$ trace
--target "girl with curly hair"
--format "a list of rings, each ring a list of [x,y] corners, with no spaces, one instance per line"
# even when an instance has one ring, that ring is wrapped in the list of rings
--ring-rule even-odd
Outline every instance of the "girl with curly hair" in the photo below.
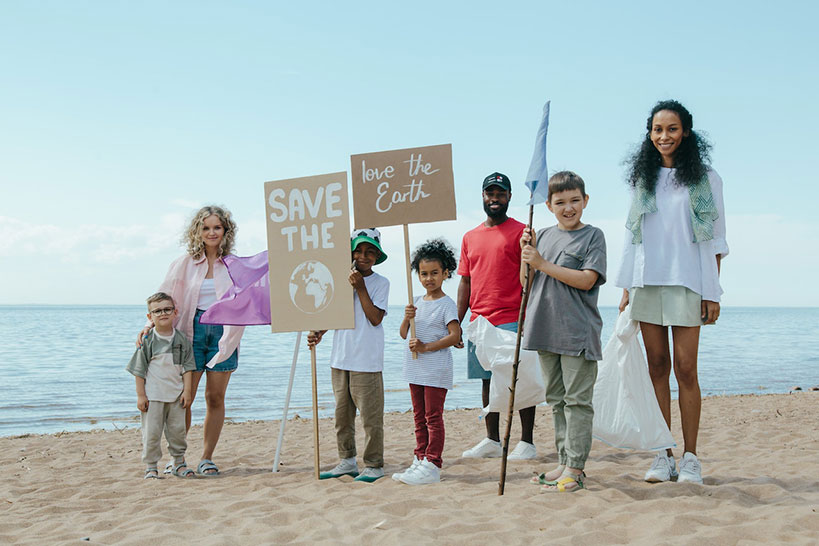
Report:
[[[212,460],[213,453],[218,442],[225,418],[224,398],[231,374],[238,367],[238,346],[243,333],[243,327],[200,324],[200,316],[229,289],[232,282],[222,258],[232,252],[237,228],[228,210],[217,206],[204,206],[196,212],[181,240],[187,252],[171,264],[165,278],[158,291],[170,294],[176,303],[177,315],[174,325],[192,342],[197,370],[193,372],[193,397],[195,397],[202,374],[207,372],[205,399],[207,407],[204,425],[204,445],[202,457],[197,469],[199,476],[218,476],[219,470]],[[149,322],[139,335],[137,345],[154,325]],[[186,429],[191,427],[191,411],[189,403],[186,412]]]
[[[449,348],[459,343],[461,335],[457,306],[453,300],[442,291],[442,284],[458,268],[453,250],[443,239],[433,239],[417,248],[413,255],[411,265],[427,293],[405,307],[405,316],[400,327],[400,334],[403,339],[407,339],[410,327],[410,320],[415,319],[417,336],[409,339],[404,362],[404,377],[409,383],[414,415],[416,443],[413,462],[405,471],[393,475],[393,479],[412,485],[418,485],[439,482],[445,436],[443,417],[444,403],[448,389],[452,389],[453,373],[453,360]],[[412,352],[417,353],[417,359],[412,358]]]
[[[650,375],[658,402],[669,428],[671,423],[671,396],[669,382],[672,365],[678,383],[684,450],[678,473],[671,449],[658,453],[645,477],[648,482],[668,481],[677,476],[677,482],[702,483],[701,465],[696,455],[701,402],[697,371],[697,361],[700,326],[715,323],[719,316],[721,289],[719,281],[720,262],[728,253],[721,177],[709,165],[711,145],[693,127],[693,117],[678,101],[668,100],[656,103],[647,120],[645,138],[629,160],[628,180],[632,190],[632,201],[626,225],[627,230],[617,286],[624,288],[619,310],[628,310],[632,319],[639,321],[647,356]],[[674,342],[673,360],[669,349],[668,327]]]

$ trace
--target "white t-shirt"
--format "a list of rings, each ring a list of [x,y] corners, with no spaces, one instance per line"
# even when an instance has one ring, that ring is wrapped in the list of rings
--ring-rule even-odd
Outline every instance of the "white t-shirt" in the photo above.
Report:
[[[708,178],[719,217],[714,221],[714,236],[712,240],[694,243],[690,215],[690,200],[688,188],[684,185],[678,185],[674,178],[676,169],[662,167],[659,171],[655,193],[658,212],[643,215],[642,224],[642,244],[632,244],[632,233],[626,230],[621,266],[616,285],[628,289],[646,286],[684,286],[701,295],[704,300],[719,302],[722,293],[715,255],[727,256],[729,251],[726,241],[726,230],[722,180],[714,170],[708,169]]]
[[[383,371],[384,349],[384,339],[383,322],[375,327],[366,317],[357,292],[353,289],[355,325],[354,329],[335,330],[330,360],[331,367],[336,369],[360,372],[379,372]],[[388,304],[389,290],[389,281],[384,277],[372,271],[370,276],[363,277],[367,291],[375,307],[384,311],[386,318]]]
[[[154,330],[153,349],[153,356],[147,369],[145,380],[145,392],[149,401],[168,402],[174,402],[179,396],[183,389],[183,369],[181,365],[175,365],[173,361],[172,347],[173,333],[169,336],[163,336]]]
[[[205,278],[202,283],[199,294],[197,306],[197,309],[206,310],[217,300],[214,278],[209,279]]]
[[[404,379],[411,384],[448,389],[452,389],[453,377],[453,359],[449,347],[436,351],[424,353],[419,353],[417,359],[412,359],[412,355],[407,344],[405,351],[404,368]],[[417,308],[415,320],[416,330],[416,337],[423,343],[435,342],[449,334],[447,326],[450,322],[458,320],[457,305],[448,295],[438,299],[429,301],[425,300],[421,296],[415,299],[414,304]]]

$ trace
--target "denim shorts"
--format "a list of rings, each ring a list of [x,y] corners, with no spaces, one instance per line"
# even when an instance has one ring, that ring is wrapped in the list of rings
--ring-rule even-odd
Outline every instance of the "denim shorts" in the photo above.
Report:
[[[487,380],[491,379],[491,371],[484,370],[476,356],[476,349],[474,344],[470,340],[467,343],[467,377],[470,379],[480,379]],[[517,322],[512,322],[495,326],[498,328],[509,331],[517,332]]]
[[[238,349],[225,360],[216,364],[213,368],[206,368],[206,364],[219,352],[218,344],[223,334],[223,325],[218,325],[200,324],[200,318],[204,311],[197,309],[194,319],[193,330],[193,350],[196,367],[196,372],[230,372],[236,370],[238,366]]]

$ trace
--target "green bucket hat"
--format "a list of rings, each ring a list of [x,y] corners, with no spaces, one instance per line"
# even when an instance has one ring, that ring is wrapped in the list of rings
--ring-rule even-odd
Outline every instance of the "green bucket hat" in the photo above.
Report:
[[[363,228],[361,229],[353,230],[351,237],[351,251],[354,251],[360,243],[365,242],[369,243],[376,247],[380,252],[380,255],[375,264],[379,264],[385,261],[388,256],[383,250],[380,244],[381,234],[376,228]]]

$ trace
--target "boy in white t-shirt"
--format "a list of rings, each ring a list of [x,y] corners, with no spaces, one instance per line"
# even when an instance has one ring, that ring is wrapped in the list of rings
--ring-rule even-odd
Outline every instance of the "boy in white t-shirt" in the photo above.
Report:
[[[382,322],[387,313],[389,290],[389,280],[371,270],[373,266],[388,259],[380,244],[381,235],[377,228],[354,230],[351,236],[353,268],[349,276],[349,282],[353,288],[355,323],[354,329],[335,330],[330,360],[335,401],[335,426],[340,463],[331,470],[320,474],[320,480],[345,475],[355,476],[355,481],[373,482],[384,476],[383,467],[383,426],[384,392],[382,375],[384,351],[384,334]],[[356,408],[360,412],[365,434],[364,463],[366,468],[359,474],[356,461],[355,428]],[[327,330],[308,333],[308,345],[313,346],[319,343]]]
[[[191,343],[183,334],[172,327],[177,313],[172,297],[164,292],[158,292],[147,299],[149,319],[153,320],[154,328],[146,336],[141,346],[137,349],[125,369],[136,377],[137,406],[141,413],[143,444],[142,459],[146,466],[145,478],[159,478],[157,464],[162,454],[161,439],[164,430],[170,454],[173,458],[173,474],[179,477],[194,477],[194,472],[185,464],[186,439],[185,410],[192,401],[192,373],[196,368]]]

